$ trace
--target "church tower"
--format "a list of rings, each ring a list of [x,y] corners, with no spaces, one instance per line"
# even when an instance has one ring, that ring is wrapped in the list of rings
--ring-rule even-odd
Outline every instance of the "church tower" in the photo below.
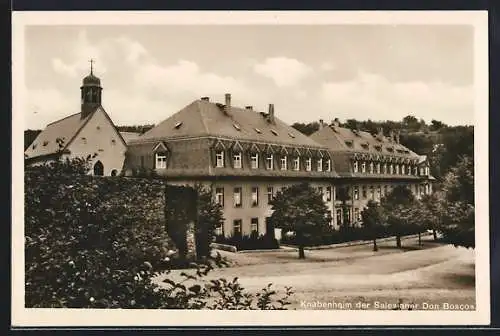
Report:
[[[101,106],[102,90],[100,79],[93,74],[93,60],[90,60],[91,66],[90,70],[90,74],[84,78],[81,88],[81,118],[84,119],[97,108]]]

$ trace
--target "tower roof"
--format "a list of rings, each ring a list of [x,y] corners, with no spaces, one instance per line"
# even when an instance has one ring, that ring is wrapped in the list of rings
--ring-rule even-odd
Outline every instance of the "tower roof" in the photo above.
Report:
[[[93,72],[93,63],[96,62],[92,59],[89,61],[91,66],[90,69],[90,74],[83,78],[83,85],[86,86],[100,86],[101,83],[99,78],[94,75]]]

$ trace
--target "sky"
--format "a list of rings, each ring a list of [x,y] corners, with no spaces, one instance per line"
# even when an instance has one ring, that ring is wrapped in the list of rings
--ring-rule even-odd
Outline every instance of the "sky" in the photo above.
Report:
[[[224,93],[231,93],[233,106],[251,105],[258,111],[266,111],[270,103],[274,103],[276,116],[287,123],[354,118],[360,120],[400,120],[409,114],[429,122],[434,119],[453,125],[474,124],[474,106],[473,27],[464,25],[378,25],[299,25],[147,26],[143,25],[103,26],[28,26],[25,35],[25,80],[27,91],[25,106],[25,129],[42,129],[49,123],[80,111],[80,82],[90,71],[90,59],[94,59],[94,74],[101,78],[103,88],[102,105],[116,125],[157,124],[201,96],[208,96],[212,101],[224,102]]]

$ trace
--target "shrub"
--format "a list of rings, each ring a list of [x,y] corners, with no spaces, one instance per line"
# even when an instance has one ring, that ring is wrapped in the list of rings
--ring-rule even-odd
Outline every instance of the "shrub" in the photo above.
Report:
[[[216,236],[215,241],[217,243],[230,245],[235,246],[239,250],[248,250],[271,249],[278,249],[279,245],[278,241],[274,238],[268,235],[259,235],[255,234],[240,236],[232,236],[228,237],[222,236]]]

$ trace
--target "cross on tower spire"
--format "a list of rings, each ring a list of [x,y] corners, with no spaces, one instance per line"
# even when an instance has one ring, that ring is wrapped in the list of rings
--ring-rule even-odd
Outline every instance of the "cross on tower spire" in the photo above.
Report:
[[[93,74],[93,63],[96,61],[92,59],[89,60],[90,64],[90,73]]]

